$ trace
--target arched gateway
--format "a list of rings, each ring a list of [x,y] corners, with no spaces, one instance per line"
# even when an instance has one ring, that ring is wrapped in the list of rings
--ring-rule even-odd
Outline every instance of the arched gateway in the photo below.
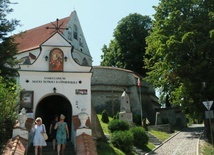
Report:
[[[67,123],[70,130],[72,126],[72,117],[71,119],[72,113],[72,106],[70,102],[66,97],[61,94],[49,94],[51,95],[47,95],[39,101],[35,110],[35,118],[38,117],[42,117],[43,121],[44,125],[45,124],[47,131],[49,131],[50,124],[53,119],[53,116],[57,114],[59,116],[61,115],[59,114],[64,114],[66,118],[65,120]]]

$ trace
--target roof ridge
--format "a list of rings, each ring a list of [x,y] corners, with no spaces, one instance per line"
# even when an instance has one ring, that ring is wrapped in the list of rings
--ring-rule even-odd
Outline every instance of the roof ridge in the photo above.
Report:
[[[62,18],[58,20],[41,25],[30,29],[26,30],[14,35],[13,38],[14,38],[14,42],[18,43],[18,53],[21,53],[27,50],[31,50],[34,49],[39,48],[39,47],[43,42],[49,38],[54,30],[55,29],[45,29],[48,27],[53,27],[57,25],[57,21],[58,22],[59,25],[63,27],[67,26],[68,22],[69,23],[71,17],[69,14],[69,16]]]
[[[44,27],[45,25],[49,25],[53,23],[55,24],[57,22],[55,21],[51,22],[35,27],[24,31],[22,31],[24,32],[36,29],[40,27]],[[59,22],[68,18],[70,18],[70,16],[69,16],[67,17],[66,17],[59,19]],[[22,33],[22,32],[21,32],[21,33]]]

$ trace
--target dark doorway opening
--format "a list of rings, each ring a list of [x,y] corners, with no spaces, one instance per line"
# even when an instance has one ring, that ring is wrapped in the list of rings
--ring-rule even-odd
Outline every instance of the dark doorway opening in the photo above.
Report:
[[[35,114],[35,118],[40,117],[42,118],[43,122],[44,125],[45,123],[46,130],[49,135],[49,130],[51,122],[54,118],[54,115],[56,115],[60,116],[60,114],[64,114],[66,118],[65,117],[65,122],[67,122],[70,134],[68,135],[71,135],[71,130],[72,112],[72,107],[70,101],[64,97],[59,95],[50,95],[52,96],[48,96],[43,99],[38,103]],[[50,141],[51,139],[47,140]]]

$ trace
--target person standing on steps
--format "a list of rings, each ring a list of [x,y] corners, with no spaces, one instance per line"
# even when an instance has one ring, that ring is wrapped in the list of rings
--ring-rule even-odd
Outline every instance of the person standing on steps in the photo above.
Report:
[[[53,128],[57,129],[56,139],[57,141],[57,151],[58,155],[60,155],[60,150],[62,154],[63,155],[64,155],[66,144],[68,138],[69,140],[69,133],[68,126],[66,122],[64,122],[65,118],[65,117],[62,113],[60,116],[60,121],[56,123],[55,127]]]
[[[59,115],[55,115],[54,118],[54,120],[52,120],[49,130],[50,137],[52,140],[53,149],[55,152],[56,148],[55,150],[56,146],[56,129],[54,129],[55,126],[58,121],[59,121],[58,116]]]
[[[35,132],[35,135],[33,141],[33,145],[35,148],[34,147],[35,153],[35,155],[38,155],[38,148],[39,150],[39,155],[42,155],[42,148],[43,146],[47,146],[47,144],[42,135],[43,132],[46,132],[46,129],[44,124],[42,124],[42,119],[43,118],[40,117],[36,118],[36,119],[35,123],[32,129],[33,132]]]

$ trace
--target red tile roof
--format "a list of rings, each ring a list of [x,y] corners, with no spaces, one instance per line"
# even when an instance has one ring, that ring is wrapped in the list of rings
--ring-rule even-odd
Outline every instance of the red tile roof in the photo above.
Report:
[[[19,43],[18,48],[19,53],[30,50],[38,48],[39,46],[53,35],[54,29],[46,29],[46,27],[54,27],[53,23],[54,24],[57,25],[57,24],[56,20],[55,22],[49,23],[26,31],[18,34],[16,35],[14,35],[15,42],[18,43]],[[60,27],[65,29],[69,21],[70,17],[71,16],[64,18],[59,20],[58,22],[58,26],[61,25]]]
[[[2,153],[2,155],[24,155],[26,150],[26,145],[27,147],[28,140],[25,139],[19,136],[17,136],[13,138],[8,140],[8,141]]]
[[[79,155],[98,155],[96,146],[95,141],[94,141],[92,136],[90,135],[85,134],[87,133],[82,133],[82,134],[76,137],[76,154]]]

